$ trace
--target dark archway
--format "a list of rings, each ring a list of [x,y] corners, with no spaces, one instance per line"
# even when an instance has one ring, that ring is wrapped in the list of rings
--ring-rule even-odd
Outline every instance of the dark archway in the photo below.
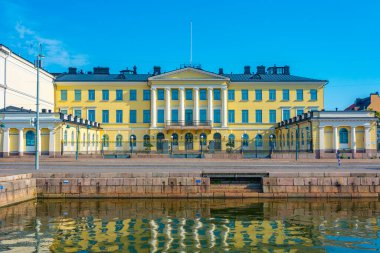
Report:
[[[163,142],[165,138],[165,135],[164,134],[160,132],[160,133],[157,134],[157,152],[162,152],[163,150]]]
[[[185,144],[186,150],[193,150],[193,134],[190,133],[186,133],[185,138]]]
[[[221,135],[220,133],[216,133],[213,135],[214,143],[214,149],[217,151],[221,151]]]

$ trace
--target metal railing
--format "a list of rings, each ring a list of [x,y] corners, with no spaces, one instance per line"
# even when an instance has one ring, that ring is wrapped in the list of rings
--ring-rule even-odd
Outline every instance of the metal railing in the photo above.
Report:
[[[172,121],[174,120],[169,120],[165,122],[165,125],[170,127],[171,126],[211,126],[212,122],[211,120],[180,120]]]

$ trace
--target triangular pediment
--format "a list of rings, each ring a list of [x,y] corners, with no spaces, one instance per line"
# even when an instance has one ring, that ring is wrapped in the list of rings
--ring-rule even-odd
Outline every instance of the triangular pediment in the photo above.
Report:
[[[189,68],[185,68],[169,72],[154,76],[149,78],[150,81],[157,80],[225,80],[229,81],[229,78],[221,75],[217,75],[217,74],[199,69],[188,67]]]

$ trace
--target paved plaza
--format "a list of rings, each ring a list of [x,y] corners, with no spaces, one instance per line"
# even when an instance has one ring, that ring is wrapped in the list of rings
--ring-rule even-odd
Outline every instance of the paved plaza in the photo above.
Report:
[[[193,172],[197,173],[202,172],[258,172],[322,172],[326,171],[331,172],[380,172],[380,160],[373,159],[363,160],[343,160],[341,166],[338,166],[337,160],[274,160],[238,159],[234,160],[230,159],[187,159],[153,158],[112,159],[90,158],[81,158],[77,161],[72,158],[47,158],[41,157],[39,173],[79,173],[84,172],[89,173],[93,172],[97,173],[116,172],[176,172],[189,173]],[[6,158],[0,159],[0,175],[6,175],[35,172],[34,167],[34,161],[33,157],[25,157],[23,158]]]

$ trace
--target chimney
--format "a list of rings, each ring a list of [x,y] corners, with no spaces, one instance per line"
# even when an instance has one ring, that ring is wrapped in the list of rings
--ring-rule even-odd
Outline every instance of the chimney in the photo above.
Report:
[[[77,74],[77,68],[73,67],[69,67],[68,70],[68,74]]]
[[[48,111],[46,109],[42,109],[42,113],[46,113]]]
[[[283,74],[286,75],[290,75],[290,67],[287,65],[286,65],[282,68],[284,69]]]
[[[135,66],[133,66],[133,74],[137,74],[137,67]]]
[[[107,74],[108,76],[109,72],[109,68],[107,67],[94,67],[94,74]]]
[[[219,72],[218,73],[219,75],[223,75],[224,74],[223,69],[224,68],[219,68]]]
[[[265,67],[266,66],[260,65],[262,66],[257,66],[257,73],[255,74],[266,74]]]
[[[154,66],[153,69],[153,75],[160,75],[161,73],[161,67],[159,66]]]
[[[250,68],[251,67],[247,65],[245,66],[244,67],[244,74],[249,75],[251,74]]]

